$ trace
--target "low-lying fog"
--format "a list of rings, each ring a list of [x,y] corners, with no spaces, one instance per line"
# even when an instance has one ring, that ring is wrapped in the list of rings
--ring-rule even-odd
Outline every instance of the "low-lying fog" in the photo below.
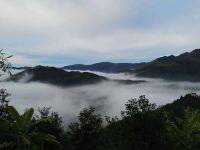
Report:
[[[199,93],[200,87],[200,83],[182,82],[169,82],[158,79],[145,79],[149,82],[139,84],[125,85],[117,83],[111,82],[104,82],[93,85],[89,85],[67,88],[63,88],[46,84],[40,83],[21,83],[7,82],[1,83],[1,88],[5,88],[8,92],[12,94],[10,98],[11,102],[11,105],[15,105],[20,111],[22,111],[29,107],[33,107],[37,109],[39,107],[52,107],[52,110],[59,112],[63,119],[67,122],[77,116],[80,110],[85,107],[91,106],[95,106],[99,112],[103,115],[120,116],[120,111],[124,109],[124,105],[128,99],[133,98],[137,98],[141,95],[146,95],[149,100],[157,104],[157,106],[165,104],[173,101],[174,100],[187,93],[194,92]],[[95,73],[109,78],[116,79],[131,79],[135,80],[139,79],[141,80],[143,78],[137,78],[133,76],[122,74],[111,74],[101,73],[95,72]]]

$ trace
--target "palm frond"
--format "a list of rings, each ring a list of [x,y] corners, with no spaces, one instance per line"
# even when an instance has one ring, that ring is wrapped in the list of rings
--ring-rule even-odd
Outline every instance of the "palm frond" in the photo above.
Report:
[[[21,126],[21,118],[18,112],[15,108],[16,107],[10,106],[8,106],[8,110],[11,115],[12,115],[13,119],[15,119],[17,127],[20,128]]]
[[[31,120],[34,112],[34,110],[35,109],[31,108],[27,110],[26,110],[24,114],[21,116],[22,126],[23,130],[27,132],[27,130],[30,125]]]
[[[43,142],[41,141],[53,144],[59,144],[61,143],[57,141],[55,136],[52,135],[47,133],[37,132],[32,132],[30,136],[32,140],[32,141],[36,141]]]

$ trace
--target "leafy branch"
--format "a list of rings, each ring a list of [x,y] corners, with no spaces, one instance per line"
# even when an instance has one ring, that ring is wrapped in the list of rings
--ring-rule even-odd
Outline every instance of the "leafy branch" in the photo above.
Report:
[[[10,74],[8,75],[11,75],[11,71],[10,71],[12,67],[11,63],[7,61],[9,60],[8,59],[12,57],[14,55],[8,55],[2,51],[4,50],[2,48],[0,51],[0,69],[5,73],[6,72]],[[0,74],[0,76],[2,75],[4,74]]]

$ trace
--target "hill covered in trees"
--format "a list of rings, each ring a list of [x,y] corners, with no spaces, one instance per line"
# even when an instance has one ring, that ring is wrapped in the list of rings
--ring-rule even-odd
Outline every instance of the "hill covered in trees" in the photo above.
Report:
[[[36,67],[30,68],[27,69],[21,72],[14,75],[7,79],[9,81],[14,81],[33,82],[37,82],[48,83],[61,86],[84,85],[82,84],[91,84],[107,80],[107,78],[91,73],[83,72],[85,73],[77,72],[68,72],[58,68],[53,67],[37,66]]]
[[[53,67],[39,66],[35,66],[37,67],[29,68],[27,69],[14,75],[13,75],[7,79],[6,80],[6,81],[23,82],[36,82],[47,83],[59,86],[76,86],[80,85],[93,84],[98,83],[103,81],[106,82],[115,82],[121,84],[136,84],[146,82],[145,80],[125,80],[109,79],[105,77],[97,75],[93,73],[86,72],[72,71],[66,71],[62,69]]]
[[[90,65],[85,65],[79,64],[67,66],[63,67],[63,69],[74,70],[81,70],[85,71],[86,70],[103,72],[112,73],[127,72],[132,74],[136,74],[136,76],[141,77],[161,78],[169,80],[180,81],[200,81],[200,49],[196,49],[191,52],[187,52],[177,56],[173,56],[175,55],[161,57],[150,62],[146,63],[117,63],[103,62]]]
[[[170,80],[185,81],[200,81],[200,49],[196,49],[189,53],[187,52],[182,54],[178,56],[172,56],[174,55],[169,56],[165,56],[157,59],[131,71],[128,72],[133,73],[137,75],[138,76],[143,77],[162,78]]]
[[[180,81],[200,81],[200,49],[196,49],[191,52],[187,52],[182,54],[178,56],[173,56],[175,55],[161,57],[150,62],[146,63],[120,63],[102,62],[89,65],[78,64],[66,66],[62,67],[62,69],[69,70],[96,71],[110,73],[122,73],[120,72],[134,74],[139,77],[161,78],[169,80]],[[31,71],[31,67],[24,67],[24,68],[28,70],[29,68]],[[13,67],[16,69],[22,69],[23,68]]]
[[[63,69],[70,70],[80,70],[85,71],[87,70],[92,71],[96,71],[108,73],[117,73],[127,71],[125,70],[136,68],[144,64],[145,63],[117,63],[105,62],[102,62],[93,64],[89,65],[77,64],[74,65],[64,66]]]

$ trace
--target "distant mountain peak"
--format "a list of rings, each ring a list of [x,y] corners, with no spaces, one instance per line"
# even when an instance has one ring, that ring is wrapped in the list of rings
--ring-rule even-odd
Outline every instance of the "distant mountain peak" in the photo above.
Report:
[[[199,56],[200,58],[200,49],[196,49],[192,51],[191,54],[194,55]]]
[[[195,49],[195,50],[181,54],[177,56],[172,56],[174,55],[161,57],[136,69],[137,70],[131,71],[134,73],[138,76],[146,77],[161,78],[172,80],[192,81],[200,81],[200,49]]]
[[[194,50],[190,53],[200,53],[200,48]]]

